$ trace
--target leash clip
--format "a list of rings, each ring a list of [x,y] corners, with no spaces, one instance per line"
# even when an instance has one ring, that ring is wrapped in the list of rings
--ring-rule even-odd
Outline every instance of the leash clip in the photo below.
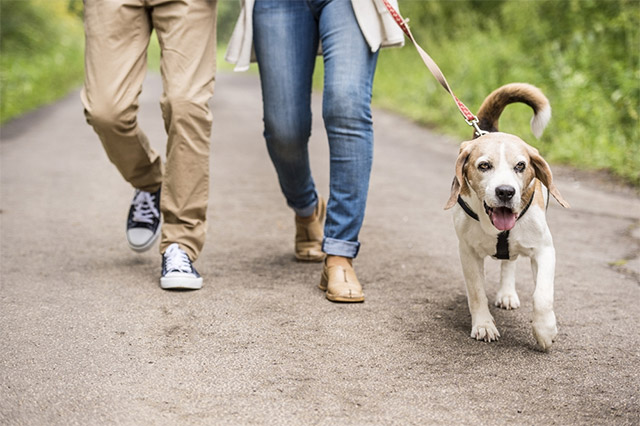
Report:
[[[474,127],[475,131],[476,136],[481,136],[485,134],[490,133],[479,128],[479,121],[477,117],[473,116],[473,120],[469,120],[465,118],[465,122],[470,126]]]

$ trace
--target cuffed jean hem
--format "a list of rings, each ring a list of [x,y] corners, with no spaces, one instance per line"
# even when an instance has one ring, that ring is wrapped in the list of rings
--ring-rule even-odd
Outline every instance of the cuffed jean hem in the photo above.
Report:
[[[360,246],[360,242],[354,242],[329,238],[324,237],[322,246],[322,250],[328,255],[340,256],[350,258],[354,258],[357,256]]]
[[[314,202],[307,206],[303,208],[299,209],[292,206],[291,206],[294,211],[298,217],[307,217],[311,216],[314,212],[319,201],[319,198],[317,194],[316,194]]]

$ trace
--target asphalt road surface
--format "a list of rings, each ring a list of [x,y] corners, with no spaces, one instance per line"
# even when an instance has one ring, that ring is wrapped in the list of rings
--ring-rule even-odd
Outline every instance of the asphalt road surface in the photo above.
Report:
[[[533,285],[528,259],[518,260],[518,285],[522,308],[511,312],[490,307],[503,338],[494,343],[478,342],[470,338],[470,321],[451,213],[445,210],[458,143],[382,110],[375,110],[376,150],[366,220],[361,233],[362,248],[355,265],[366,294],[365,304],[331,304],[317,288],[321,265],[295,262],[293,254],[293,216],[281,195],[263,142],[259,83],[255,75],[220,74],[212,104],[214,116],[208,241],[196,266],[205,279],[202,291],[170,292],[159,289],[160,258],[156,247],[141,255],[128,249],[123,231],[132,191],[108,161],[97,137],[85,122],[78,94],[6,124],[1,130],[0,423],[12,425],[177,424],[560,424],[640,424],[640,350],[640,199],[636,192],[586,178],[567,169],[554,168],[558,187],[574,208],[567,210],[552,202],[548,216],[557,251],[555,307],[559,329],[556,345],[547,353],[537,351],[530,324]],[[160,79],[151,75],[141,98],[141,124],[157,149],[164,152],[165,137],[159,106]],[[328,195],[328,152],[317,95],[314,100],[315,121],[311,146],[313,171],[321,193]],[[487,260],[488,297],[495,297],[499,272],[497,261]]]

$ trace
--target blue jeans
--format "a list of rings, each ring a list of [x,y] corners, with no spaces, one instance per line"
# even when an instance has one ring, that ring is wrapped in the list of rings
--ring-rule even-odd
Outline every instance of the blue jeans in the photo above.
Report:
[[[276,170],[281,188],[289,206],[300,216],[310,216],[319,200],[309,165],[308,142],[311,130],[311,104],[312,78],[319,42],[322,46],[324,65],[323,118],[328,137],[330,154],[330,190],[324,234],[323,250],[328,254],[354,258],[360,247],[358,236],[364,217],[373,153],[373,126],[370,107],[373,81],[378,53],[372,53],[360,30],[349,0],[256,0],[253,12],[254,45],[259,67],[262,89],[265,127],[264,134],[269,154]]]

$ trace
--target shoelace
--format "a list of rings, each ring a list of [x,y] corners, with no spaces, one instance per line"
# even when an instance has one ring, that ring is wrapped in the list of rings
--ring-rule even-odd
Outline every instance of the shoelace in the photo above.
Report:
[[[179,248],[178,244],[174,243],[167,248],[164,254],[166,262],[165,267],[168,272],[174,271],[191,273],[192,269],[190,260],[187,255],[183,250]]]
[[[142,191],[138,191],[132,202],[134,208],[132,221],[146,223],[153,223],[153,220],[159,218],[160,215],[154,204],[155,196],[148,192]]]

